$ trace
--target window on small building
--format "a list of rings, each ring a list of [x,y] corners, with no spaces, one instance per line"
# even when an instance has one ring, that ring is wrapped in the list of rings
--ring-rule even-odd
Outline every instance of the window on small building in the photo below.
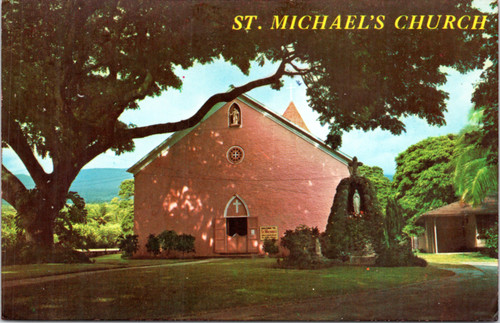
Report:
[[[240,127],[242,123],[242,119],[241,110],[237,104],[233,104],[230,108],[228,112],[228,121],[229,127]]]
[[[236,233],[240,236],[246,236],[247,234],[247,218],[245,217],[235,217],[233,218],[227,218],[227,235],[230,236],[234,236]]]

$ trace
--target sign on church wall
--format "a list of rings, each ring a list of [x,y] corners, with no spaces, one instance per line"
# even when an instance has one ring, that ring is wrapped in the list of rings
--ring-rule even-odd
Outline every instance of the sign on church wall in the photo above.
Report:
[[[260,240],[264,240],[269,239],[271,240],[274,239],[278,240],[279,237],[278,232],[278,226],[261,226],[260,229]]]

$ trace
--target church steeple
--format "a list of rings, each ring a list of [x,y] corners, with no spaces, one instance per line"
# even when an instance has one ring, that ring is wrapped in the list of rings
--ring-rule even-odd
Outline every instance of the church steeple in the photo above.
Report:
[[[284,117],[293,123],[307,131],[310,132],[301,116],[292,100],[288,107],[283,114],[283,118]]]

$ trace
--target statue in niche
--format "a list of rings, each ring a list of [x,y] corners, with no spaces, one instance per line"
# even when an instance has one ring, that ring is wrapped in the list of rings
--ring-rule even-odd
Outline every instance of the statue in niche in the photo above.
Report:
[[[353,197],[353,208],[355,216],[360,214],[360,205],[361,201],[360,196],[357,189],[356,189],[354,194]]]
[[[234,106],[231,109],[229,116],[230,116],[230,126],[239,126],[241,123],[240,112],[238,108]]]

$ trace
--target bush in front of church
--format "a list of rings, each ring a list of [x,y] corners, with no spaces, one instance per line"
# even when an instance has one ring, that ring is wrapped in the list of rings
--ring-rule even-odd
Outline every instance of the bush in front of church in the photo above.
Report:
[[[146,244],[146,248],[148,252],[153,253],[154,256],[157,256],[161,251],[160,246],[160,242],[158,238],[154,234],[150,234],[148,237],[148,240]]]
[[[279,250],[279,248],[276,244],[276,239],[265,239],[263,243],[263,251],[270,255],[274,255],[278,254]]]
[[[167,252],[167,256],[171,251],[176,250],[179,238],[177,233],[173,230],[165,230],[158,235],[158,240],[160,244],[162,251]]]
[[[308,269],[315,268],[320,268],[327,264],[318,254],[316,250],[316,242],[320,235],[318,228],[310,228],[304,225],[302,225],[293,230],[286,230],[282,239],[281,240],[281,246],[285,248],[289,251],[289,254],[283,258],[283,260],[278,259],[278,264],[284,268]]]
[[[186,253],[195,252],[194,241],[195,241],[195,237],[191,235],[186,234],[182,234],[178,236],[178,239],[175,250],[179,251],[183,253],[183,255]]]
[[[162,252],[164,257],[170,257],[171,251],[177,251],[182,253],[182,257],[186,253],[195,252],[195,237],[191,235],[187,234],[178,234],[172,230],[166,230],[155,236],[154,234],[150,234],[146,246],[147,251],[155,256],[156,256]]]
[[[139,246],[138,243],[138,235],[128,234],[126,235],[121,235],[119,236],[117,241],[120,251],[122,251],[122,258],[125,258],[130,257],[136,252],[137,252]]]

